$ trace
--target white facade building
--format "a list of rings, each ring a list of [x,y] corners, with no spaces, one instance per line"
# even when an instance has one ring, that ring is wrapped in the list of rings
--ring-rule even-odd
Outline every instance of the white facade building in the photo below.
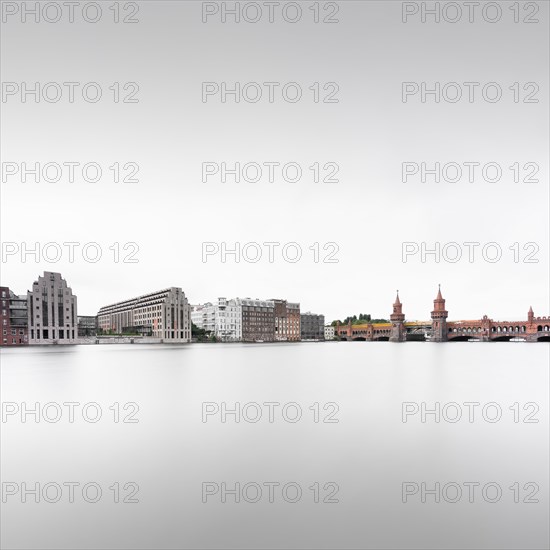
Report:
[[[324,332],[325,340],[333,340],[335,336],[335,327],[330,325],[326,325],[324,328]]]
[[[228,299],[221,297],[214,303],[209,302],[201,305],[193,306],[194,311],[192,315],[195,320],[192,322],[197,326],[204,329],[223,341],[241,341],[242,337],[242,305],[240,299]]]
[[[199,328],[204,328],[203,320],[204,310],[205,305],[191,305],[191,320],[193,324]]]

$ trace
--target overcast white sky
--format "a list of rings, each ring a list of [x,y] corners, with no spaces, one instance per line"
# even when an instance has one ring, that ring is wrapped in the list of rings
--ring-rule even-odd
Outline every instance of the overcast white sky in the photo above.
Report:
[[[49,263],[15,255],[2,258],[2,283],[23,294],[43,270],[60,271],[79,298],[79,314],[95,314],[100,306],[168,286],[182,286],[192,304],[225,297],[282,298],[300,302],[302,309],[326,314],[327,321],[362,312],[387,317],[398,288],[407,319],[427,319],[440,282],[451,318],[524,319],[531,304],[537,315],[548,315],[548,222],[549,78],[548,3],[539,1],[539,24],[514,23],[510,3],[502,3],[502,20],[491,25],[478,16],[474,23],[421,23],[417,16],[402,23],[401,2],[340,2],[337,24],[314,24],[306,7],[301,20],[292,25],[277,17],[275,23],[220,23],[219,16],[201,22],[201,2],[141,2],[136,24],[114,24],[108,8],[96,24],[85,23],[77,14],[75,23],[24,23],[15,15],[2,25],[2,81],[7,82],[98,82],[104,94],[99,103],[84,102],[78,86],[74,103],[68,103],[66,91],[57,104],[9,95],[2,103],[2,163],[97,162],[104,170],[100,182],[86,183],[78,174],[75,183],[21,182],[19,175],[8,177],[1,190],[2,243],[81,243],[71,264],[67,247],[59,262]],[[287,183],[277,173],[275,182],[201,182],[202,162],[297,162],[303,169],[302,181]],[[305,93],[298,103],[285,102],[278,93],[273,103],[221,102],[219,95],[200,101],[203,82],[298,82]],[[504,170],[499,182],[486,182],[478,173],[474,182],[421,182],[417,176],[402,182],[402,163],[495,162]],[[421,102],[418,95],[402,102],[402,82],[479,82],[474,102]],[[266,250],[257,264],[212,256],[202,262],[202,242],[281,243],[271,264]],[[461,261],[421,262],[418,254],[402,262],[402,242],[479,243],[471,264],[465,246]],[[313,83],[338,83],[337,103],[314,103],[309,88]],[[113,103],[112,83],[138,82],[137,103]],[[138,183],[113,183],[112,164],[138,163]],[[314,183],[309,165],[338,163],[337,183]],[[314,262],[311,246],[333,242],[337,244],[336,263]],[[537,182],[513,182],[513,165],[537,164]],[[137,243],[136,263],[113,262],[112,243],[121,243],[120,260],[134,249],[121,250],[129,242]],[[279,250],[288,242],[300,243],[304,257],[296,263],[285,262]],[[80,249],[88,242],[100,243],[104,256],[96,263],[84,262]],[[501,101],[485,102],[479,90],[487,82],[497,82],[503,90]],[[494,264],[483,259],[481,247],[495,241],[502,249],[502,259]],[[524,103],[527,81],[538,84],[537,103]],[[518,82],[521,101],[515,104],[510,86]],[[535,263],[522,261],[535,248],[525,243],[536,243]],[[520,262],[514,262],[513,243],[519,243]]]

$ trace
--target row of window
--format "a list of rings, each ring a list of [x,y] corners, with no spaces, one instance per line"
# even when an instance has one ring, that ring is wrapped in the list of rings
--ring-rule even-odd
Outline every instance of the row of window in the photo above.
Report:
[[[26,337],[18,337],[20,338],[15,337],[11,337],[11,339],[5,338],[3,338],[3,345],[27,344],[27,340]]]

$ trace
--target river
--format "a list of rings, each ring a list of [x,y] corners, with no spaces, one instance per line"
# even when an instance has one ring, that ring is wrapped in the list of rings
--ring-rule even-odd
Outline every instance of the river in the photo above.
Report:
[[[2,547],[31,549],[214,548],[548,548],[549,484],[549,347],[548,343],[449,343],[327,342],[281,344],[96,345],[7,348],[1,350],[1,399]]]

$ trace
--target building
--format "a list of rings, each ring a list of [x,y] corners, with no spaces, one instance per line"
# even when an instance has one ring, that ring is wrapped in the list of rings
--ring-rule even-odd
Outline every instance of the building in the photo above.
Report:
[[[404,321],[405,317],[402,311],[402,305],[400,301],[398,291],[397,292],[396,300],[393,305],[393,311],[390,316],[391,326],[391,331],[389,341],[396,342],[402,342],[406,341],[406,331]]]
[[[260,341],[267,342],[271,342],[275,340],[275,324],[274,311],[275,305],[272,300],[262,300],[246,298],[242,299],[236,298],[236,304],[242,308],[242,341],[249,342]]]
[[[287,302],[286,300],[277,299],[273,299],[274,307],[275,339],[277,341],[301,341],[301,329],[300,304]]]
[[[334,340],[335,336],[335,327],[331,325],[326,325],[324,328],[324,336],[325,340]]]
[[[209,302],[201,305],[195,306],[196,310],[195,317],[197,321],[195,324],[220,340],[229,342],[242,340],[242,306],[239,299],[228,299],[221,297],[214,303]]]
[[[77,298],[59,272],[44,272],[43,276],[39,277],[33,284],[32,290],[27,292],[28,323],[29,344],[65,344],[78,342]]]
[[[2,338],[0,341],[0,345],[7,346],[28,344],[28,321],[27,300],[27,296],[19,296],[14,293],[7,287],[0,287],[1,307]]]
[[[200,328],[204,328],[203,324],[204,322],[203,318],[205,305],[198,304],[200,305],[190,305],[191,311],[191,321],[196,327]]]
[[[122,334],[134,334],[144,336],[150,336],[172,342],[191,342],[191,323],[190,306],[183,290],[175,286],[120,302],[100,308],[97,316],[99,333]]]
[[[275,341],[275,320],[274,313],[275,305],[273,300],[262,300],[247,298],[240,298],[228,299],[221,297],[216,301],[194,306],[194,324],[214,336],[219,340],[227,342],[234,342]],[[300,304],[295,304],[298,308]]]
[[[310,312],[307,312],[301,315],[301,340],[324,340],[324,324],[325,322],[324,315],[315,314]]]
[[[97,333],[97,316],[78,316],[78,337],[86,337],[95,336]]]

